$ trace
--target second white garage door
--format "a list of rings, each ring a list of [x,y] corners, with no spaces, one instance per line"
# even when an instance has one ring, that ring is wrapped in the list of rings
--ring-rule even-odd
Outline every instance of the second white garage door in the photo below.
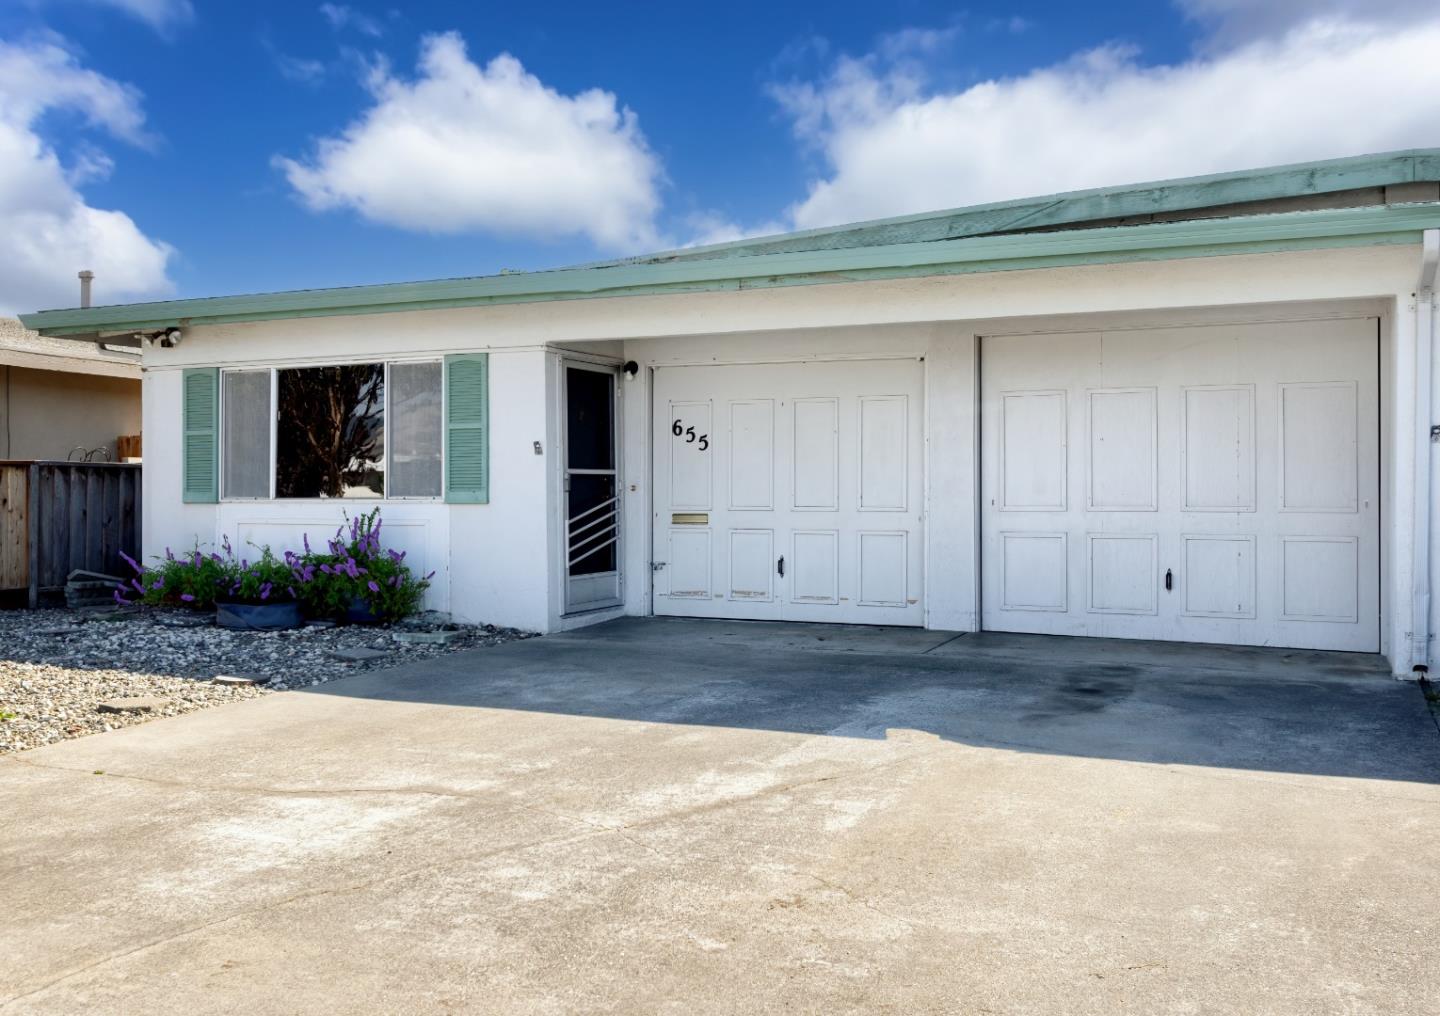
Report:
[[[1379,650],[1378,326],[1374,318],[999,337],[982,342],[983,625],[991,630],[1366,651]]]
[[[659,368],[654,375],[654,612],[669,615],[907,625],[923,624],[922,469],[922,365],[917,359]]]

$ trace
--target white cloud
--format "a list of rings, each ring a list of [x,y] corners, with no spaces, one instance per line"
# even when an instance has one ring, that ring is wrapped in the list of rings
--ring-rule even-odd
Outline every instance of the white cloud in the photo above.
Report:
[[[329,3],[322,3],[319,8],[320,13],[337,32],[351,27],[362,34],[377,38],[383,35],[383,29],[377,20],[346,5]]]
[[[1205,27],[1210,34],[1205,43],[1211,47],[1234,45],[1264,37],[1273,37],[1301,25],[1318,21],[1362,21],[1374,24],[1403,24],[1409,22],[1431,20],[1436,16],[1435,0],[1261,0],[1177,0],[1177,4],[1185,14]]]
[[[96,289],[102,303],[165,296],[173,289],[166,271],[172,248],[148,237],[122,212],[88,206],[77,187],[108,174],[113,166],[108,156],[90,144],[82,145],[68,167],[37,131],[37,122],[48,112],[64,110],[82,115],[90,126],[132,143],[146,144],[143,113],[135,90],[80,66],[71,54],[51,43],[23,46],[0,42],[0,235],[5,238],[4,272],[0,272],[0,314],[75,304],[78,294],[77,270],[88,267],[97,273]]]
[[[320,60],[298,57],[283,51],[267,33],[260,35],[260,43],[281,76],[290,81],[313,85],[322,81],[327,73],[326,64]]]
[[[1328,17],[1306,21],[1277,36],[1258,38],[1173,65],[1147,68],[1132,50],[1109,45],[1015,78],[989,80],[957,92],[932,91],[910,66],[898,68],[876,57],[841,59],[820,83],[788,85],[775,90],[799,137],[816,151],[824,168],[788,215],[795,229],[1083,188],[1439,144],[1440,16],[1398,28],[1386,20],[1365,24],[1332,16],[1344,5],[1316,3]],[[1189,0],[1218,16],[1245,6],[1230,0]]]
[[[337,135],[322,139],[311,157],[299,160],[277,157],[275,162],[307,205],[314,210],[352,208],[369,220],[410,230],[444,233],[480,231],[542,237],[585,235],[603,249],[634,251],[655,244],[661,170],[631,111],[618,106],[615,95],[595,88],[568,97],[545,85],[506,53],[481,67],[470,61],[460,36],[452,33],[425,38],[415,80],[401,80],[384,63],[372,69],[370,85],[375,104]]]
[[[991,18],[986,24],[986,30],[994,32],[1001,32],[1016,35],[1022,34],[1035,27],[1035,22],[1022,16],[1015,15],[1010,17],[1000,18]]]
[[[190,0],[86,0],[95,5],[116,8],[149,24],[157,30],[163,32],[175,26],[193,20],[194,11]]]
[[[687,217],[685,223],[691,236],[685,246],[702,246],[733,242],[739,240],[785,232],[788,226],[779,220],[766,221],[751,225],[742,225],[731,220],[720,213],[712,210],[693,214]]]
[[[319,81],[325,76],[326,70],[325,64],[318,60],[295,57],[275,50],[271,55],[280,74],[288,80],[301,83],[312,84]]]

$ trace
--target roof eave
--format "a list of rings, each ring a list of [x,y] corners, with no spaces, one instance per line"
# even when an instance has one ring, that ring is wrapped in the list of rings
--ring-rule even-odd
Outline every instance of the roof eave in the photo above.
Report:
[[[624,264],[744,256],[802,247],[816,249],[903,241],[907,238],[951,239],[1021,230],[1084,228],[1084,223],[1195,211],[1215,207],[1336,193],[1440,179],[1440,149],[1413,149],[1207,175],[1080,190],[842,224],[570,266],[587,268]]]
[[[38,312],[20,318],[27,328],[58,337],[281,319],[456,308],[494,304],[716,291],[1131,261],[1417,242],[1423,229],[1440,227],[1440,203],[1419,203],[1008,235],[757,255],[735,258],[620,265],[462,279]]]

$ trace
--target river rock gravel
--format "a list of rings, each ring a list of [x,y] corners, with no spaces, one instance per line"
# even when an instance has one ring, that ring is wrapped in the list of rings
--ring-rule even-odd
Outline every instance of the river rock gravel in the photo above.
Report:
[[[516,629],[446,624],[444,617],[424,616],[397,626],[308,627],[284,632],[249,632],[217,628],[210,618],[182,611],[78,611],[54,609],[0,611],[0,755],[230,702],[321,683],[363,671],[534,636]],[[147,712],[100,712],[101,703],[128,698],[156,698],[164,703]],[[452,631],[452,640],[442,643],[399,641],[395,633]],[[267,679],[265,684],[215,684],[213,678],[224,675]]]

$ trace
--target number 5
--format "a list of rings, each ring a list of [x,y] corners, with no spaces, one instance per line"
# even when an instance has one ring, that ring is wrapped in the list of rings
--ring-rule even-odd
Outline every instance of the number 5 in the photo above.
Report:
[[[685,432],[687,439],[687,443],[694,443],[696,440],[696,435],[693,426],[686,428]]]

